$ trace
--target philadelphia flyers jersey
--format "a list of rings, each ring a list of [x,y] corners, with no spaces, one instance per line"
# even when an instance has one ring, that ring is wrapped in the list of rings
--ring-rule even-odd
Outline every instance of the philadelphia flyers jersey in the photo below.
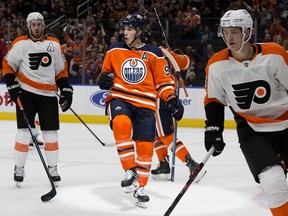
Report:
[[[249,125],[256,131],[262,132],[267,131],[279,131],[288,128],[288,97],[287,93],[288,87],[288,54],[284,48],[274,43],[266,43],[264,44],[251,44],[256,54],[250,60],[244,61],[240,61],[232,57],[231,52],[227,49],[222,50],[209,59],[206,69],[206,96],[204,100],[205,105],[211,102],[217,102],[224,105],[228,105],[239,115],[246,119]]]
[[[156,100],[157,94],[166,101],[167,97],[174,92],[173,86],[174,82],[170,74],[168,64],[160,49],[157,47],[150,44],[145,44],[141,47],[136,49],[131,49],[123,41],[118,43],[113,43],[109,48],[107,52],[103,63],[102,72],[112,72],[115,74],[114,83],[110,92],[106,99],[106,102],[114,98],[128,102],[137,107],[146,108],[156,110]]]
[[[3,61],[3,76],[8,73],[14,73],[19,84],[21,88],[30,92],[41,95],[48,96],[56,96],[57,87],[56,80],[62,77],[68,77],[67,66],[65,59],[61,52],[60,44],[58,40],[54,38],[48,37],[44,40],[35,42],[27,36],[20,36],[14,40],[8,53]]]

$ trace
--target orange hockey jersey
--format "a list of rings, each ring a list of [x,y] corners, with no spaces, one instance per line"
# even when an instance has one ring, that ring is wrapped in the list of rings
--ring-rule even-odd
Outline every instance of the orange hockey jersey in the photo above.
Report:
[[[165,101],[170,94],[174,93],[174,87],[173,89],[174,82],[170,74],[168,64],[160,49],[158,47],[147,44],[143,44],[143,46],[137,49],[131,49],[123,42],[111,44],[108,50],[105,57],[102,69],[102,72],[112,72],[115,74],[114,83],[106,99],[106,103],[113,98],[114,98],[128,102],[138,107],[156,110],[156,100],[157,94]]]

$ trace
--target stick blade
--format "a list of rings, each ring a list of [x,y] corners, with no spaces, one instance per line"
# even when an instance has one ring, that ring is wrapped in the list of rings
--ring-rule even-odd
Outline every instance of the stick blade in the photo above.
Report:
[[[105,147],[112,147],[116,145],[116,143],[103,143],[101,144]]]
[[[55,188],[53,187],[51,191],[46,194],[42,196],[41,197],[42,202],[48,202],[49,201],[56,196],[57,193]]]

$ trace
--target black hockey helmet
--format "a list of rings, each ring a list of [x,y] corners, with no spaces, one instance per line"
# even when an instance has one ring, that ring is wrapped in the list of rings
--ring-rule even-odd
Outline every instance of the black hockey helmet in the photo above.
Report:
[[[145,25],[145,21],[143,17],[141,15],[137,14],[129,14],[122,22],[123,27],[127,25],[128,26],[130,26],[137,30],[137,28],[140,28],[143,32]]]

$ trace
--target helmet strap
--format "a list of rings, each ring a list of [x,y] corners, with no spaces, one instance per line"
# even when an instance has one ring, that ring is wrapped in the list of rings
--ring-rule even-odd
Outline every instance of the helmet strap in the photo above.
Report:
[[[140,34],[138,37],[137,35],[139,31],[139,29],[136,29],[136,31],[133,41],[129,44],[127,45],[131,46],[136,40],[140,38]]]
[[[251,29],[249,33],[249,37],[247,37],[246,41],[245,39],[247,32],[247,30],[244,31],[243,29],[243,31],[242,44],[239,50],[235,52],[237,53],[241,52],[241,51],[243,48],[244,44],[245,44],[250,40],[252,33]]]

